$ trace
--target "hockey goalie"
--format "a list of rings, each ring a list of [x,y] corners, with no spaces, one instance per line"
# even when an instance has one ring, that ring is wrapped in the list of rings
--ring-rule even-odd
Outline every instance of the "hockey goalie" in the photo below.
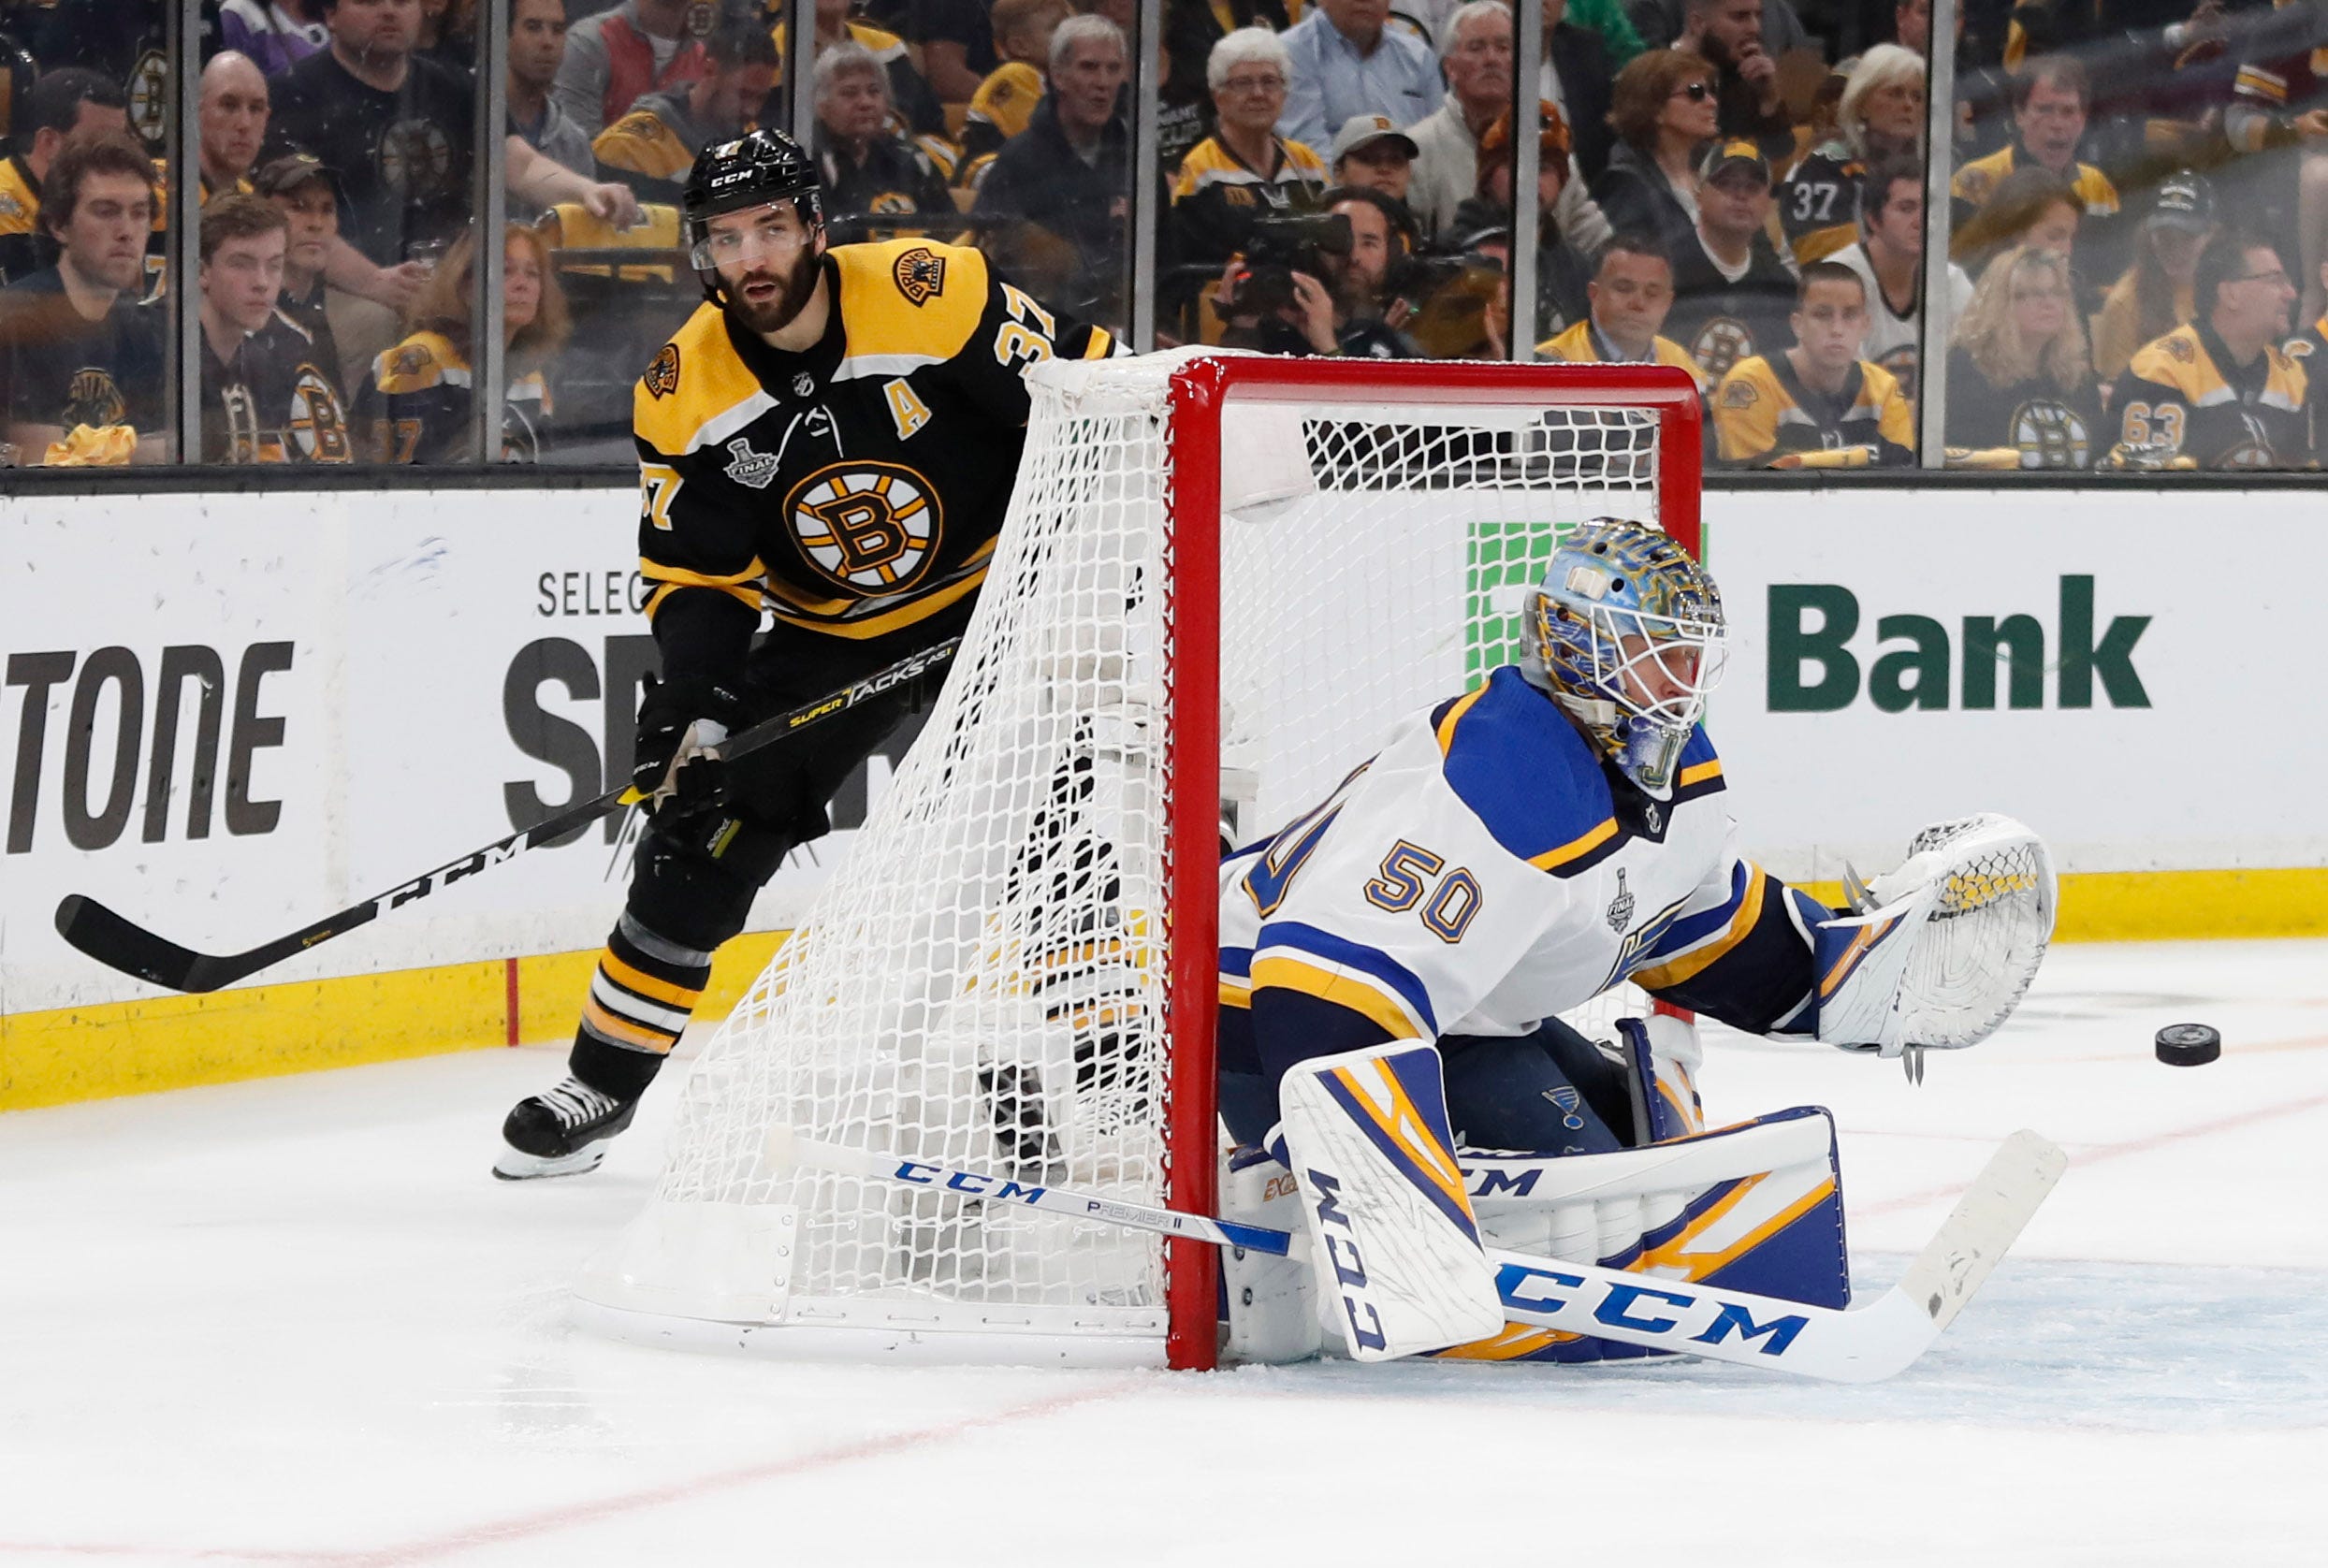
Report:
[[[1925,829],[1899,867],[1850,889],[1852,908],[1839,913],[1740,857],[1718,756],[1698,721],[1725,662],[1725,623],[1716,585],[1683,547],[1651,528],[1604,518],[1566,537],[1526,608],[1525,655],[1473,690],[1413,717],[1315,809],[1225,859],[1221,875],[1220,1110],[1235,1141],[1223,1215],[1307,1228],[1307,1261],[1237,1256],[1229,1261],[1230,1352],[1248,1359],[1296,1359],[1329,1344],[1364,1360],[1433,1353],[1480,1358],[1579,1360],[1656,1352],[1506,1323],[1484,1245],[1647,1271],[1840,1308],[1849,1296],[1833,1125],[1826,1111],[1805,1107],[1709,1131],[1694,1082],[1701,1055],[1693,1023],[1676,1015],[1621,1021],[1615,1041],[1590,1040],[1555,1016],[1627,980],[1670,1005],[1751,1033],[1901,1058],[1918,1078],[1924,1050],[1972,1046],[2001,1025],[2032,979],[2051,932],[2056,890],[2044,845],[2017,821],[1989,814]]]

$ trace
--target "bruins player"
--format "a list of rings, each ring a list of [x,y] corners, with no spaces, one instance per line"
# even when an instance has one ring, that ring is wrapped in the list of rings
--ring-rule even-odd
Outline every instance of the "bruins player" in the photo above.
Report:
[[[2306,412],[2307,369],[2281,350],[2297,291],[2274,246],[2253,234],[2230,229],[2211,240],[2199,258],[2192,287],[2200,316],[2141,348],[2115,387],[2117,443],[2110,456],[2111,466],[2143,468],[2265,469],[2307,466],[2313,459]]]
[[[1859,357],[1868,325],[1867,287],[1857,273],[1837,262],[1821,260],[1804,269],[1791,323],[1797,344],[1782,353],[1744,358],[1724,378],[1714,397],[1713,418],[1720,459],[1732,466],[1785,468],[1905,465],[1913,461],[1913,424],[1907,400],[1891,373]]]
[[[805,704],[959,632],[968,620],[1014,482],[1029,402],[1022,373],[1052,356],[1104,357],[1115,348],[1106,331],[1066,320],[990,272],[980,252],[915,240],[827,248],[816,167],[787,135],[765,129],[705,151],[687,181],[683,215],[690,254],[709,300],[656,356],[634,393],[634,432],[642,467],[642,563],[663,674],[642,702],[633,777],[648,793],[662,792],[637,853],[628,900],[590,986],[564,1082],[511,1111],[496,1172],[506,1179],[560,1175],[594,1169],[681,1033],[708,979],[714,951],[743,928],[753,897],[792,849],[829,831],[825,805],[846,777],[913,707],[916,694],[902,688],[825,721],[811,741],[772,748],[728,766],[702,748],[764,716]],[[773,631],[753,646],[764,606],[774,614]]]

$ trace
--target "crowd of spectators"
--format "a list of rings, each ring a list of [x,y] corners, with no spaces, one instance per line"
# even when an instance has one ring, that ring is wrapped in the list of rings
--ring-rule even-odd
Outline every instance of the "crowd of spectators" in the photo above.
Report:
[[[1913,463],[1927,384],[1944,385],[1945,461],[1982,468],[2309,467],[2328,438],[2328,0],[1987,0],[1960,7],[1946,164],[1945,300],[1926,321],[1928,0],[1547,0],[1542,11],[1536,233],[1513,232],[1518,10],[1505,0],[1163,0],[1157,167],[1133,166],[1134,0],[813,0],[810,57],[788,74],[785,0],[510,0],[505,125],[475,126],[475,0],[221,0],[204,35],[196,162],[205,222],[187,252],[201,317],[206,461],[478,460],[469,417],[476,179],[500,170],[509,203],[504,457],[524,460],[620,422],[630,362],[695,305],[692,279],[673,255],[679,186],[698,152],[755,123],[792,123],[792,92],[808,93],[835,240],[924,236],[983,246],[1013,278],[1063,310],[1128,324],[1134,192],[1156,201],[1158,337],[1317,355],[1508,356],[1513,247],[1534,243],[1535,354],[1550,359],[1658,361],[1686,369],[1704,388],[1718,462],[1786,468]],[[0,389],[16,461],[164,460],[167,173],[160,165],[159,0],[0,0],[7,157],[0,169]]]

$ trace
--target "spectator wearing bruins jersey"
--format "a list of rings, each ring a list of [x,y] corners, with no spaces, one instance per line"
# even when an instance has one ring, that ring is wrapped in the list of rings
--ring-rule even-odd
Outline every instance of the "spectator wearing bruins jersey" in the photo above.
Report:
[[[2314,460],[2306,428],[2307,371],[2281,350],[2297,292],[2274,246],[2253,234],[2227,228],[2211,240],[2201,255],[2193,285],[2201,316],[2142,347],[2114,388],[2115,465],[2129,467],[2192,467],[2210,470],[2295,468]]]
[[[2282,352],[2303,370],[2306,379],[2307,438],[2315,462],[2328,446],[2328,317],[2322,315],[2285,342]],[[2328,260],[2320,266],[2319,286],[2328,292]]]
[[[371,381],[358,393],[356,425],[370,461],[385,463],[448,464],[474,461],[472,298],[474,293],[474,239],[465,234],[445,254],[415,308],[414,330],[374,360]],[[544,239],[531,226],[512,225],[506,230],[502,322],[506,372],[500,462],[538,462],[547,450],[552,404],[546,370],[572,330]]]
[[[1781,353],[1744,359],[1724,379],[1715,394],[1713,418],[1720,459],[1728,466],[1773,468],[1891,466],[1913,462],[1913,427],[1910,407],[1892,375],[1858,356],[1868,323],[1867,288],[1856,272],[1826,260],[1804,269],[1791,323],[1796,345]]]
[[[1766,230],[1771,207],[1771,175],[1755,143],[1747,139],[1716,143],[1701,165],[1695,239],[1673,258],[1674,304],[1664,329],[1687,351],[1714,384],[1743,357],[1776,353],[1786,340],[1786,322],[1795,305],[1796,275],[1772,244]]]
[[[57,264],[0,289],[0,389],[5,389],[7,437],[23,463],[161,462],[167,457],[162,316],[137,304],[156,197],[156,176],[138,141],[124,131],[76,136],[60,147],[44,181],[43,224],[59,247]]]
[[[1925,62],[1915,53],[1896,44],[1879,44],[1868,50],[1847,78],[1837,108],[1836,135],[1814,147],[1789,172],[1778,201],[1780,223],[1797,267],[1829,256],[1858,240],[1859,180],[1870,165],[1894,155],[1920,153],[1925,118]]]
[[[311,462],[344,464],[353,460],[345,414],[312,337],[277,309],[288,246],[289,222],[274,203],[255,195],[231,194],[207,204],[201,217],[197,283],[202,340],[202,461],[214,464]]]
[[[1274,129],[1285,104],[1292,69],[1285,45],[1276,35],[1258,26],[1229,32],[1213,48],[1206,72],[1216,112],[1215,132],[1186,152],[1171,189],[1171,225],[1181,262],[1218,266],[1244,249],[1255,219],[1266,213],[1315,210],[1325,189],[1325,164],[1308,146],[1278,138]]]
[[[15,282],[55,264],[56,243],[42,226],[40,217],[43,183],[59,151],[69,138],[127,129],[126,99],[118,86],[93,71],[71,67],[49,71],[37,79],[17,113],[12,139],[15,150],[0,165],[0,284]]]
[[[919,148],[893,130],[888,78],[871,53],[851,40],[827,47],[816,59],[815,77],[819,162],[833,217],[883,218],[922,214],[951,219],[957,211],[944,179]],[[851,226],[859,234],[884,238],[924,233],[931,227],[868,223]]]
[[[743,927],[755,893],[793,849],[828,832],[827,802],[924,694],[909,681],[850,705],[798,739],[729,764],[699,748],[735,730],[849,686],[963,631],[974,606],[1014,484],[1030,399],[1022,374],[1053,356],[1099,357],[1113,350],[1108,333],[1062,317],[990,271],[979,252],[918,240],[826,248],[815,167],[788,136],[764,128],[700,157],[685,189],[685,239],[710,299],[654,357],[634,394],[634,426],[642,476],[641,561],[662,672],[641,705],[632,777],[651,806],[624,907],[586,1001],[564,1082],[512,1111],[496,1171],[508,1178],[566,1174],[596,1166],[605,1138],[620,1131],[702,996],[715,951]],[[754,646],[764,607],[775,625]]]
[[[985,77],[968,103],[960,138],[965,169],[1023,133],[1046,91],[1046,72],[1054,33],[1072,13],[1065,0],[996,0],[992,12],[996,49],[1003,63]]]
[[[2001,151],[1964,165],[1951,181],[1951,194],[1958,205],[1951,225],[1952,233],[1968,225],[1973,211],[1986,205],[2001,182],[2017,169],[2037,167],[2071,187],[2091,231],[2087,238],[2110,253],[2111,223],[2121,208],[2117,189],[2102,170],[2075,157],[2087,127],[2090,93],[2088,76],[2081,63],[2064,55],[2032,61],[2010,79],[2009,97],[2015,139]],[[2111,254],[2102,272],[2115,273],[2117,257]]]
[[[1945,443],[1947,466],[1990,469],[2083,469],[2091,466],[2103,450],[2101,401],[2067,261],[2056,253],[2033,246],[2014,249],[1992,260],[1955,331],[1946,386]]]
[[[905,41],[894,33],[851,16],[851,0],[814,0],[814,54],[819,58],[837,44],[850,40],[865,48],[880,64],[888,80],[895,128],[900,135],[916,140],[928,154],[950,169],[954,159],[947,135],[945,109],[914,65]],[[780,65],[786,49],[786,23],[779,19],[786,8],[786,0],[768,0],[766,9]]]
[[[1674,299],[1672,269],[1656,240],[1643,234],[1618,234],[1604,248],[1594,278],[1588,285],[1589,316],[1537,346],[1538,357],[1572,363],[1651,363],[1685,370],[1697,384],[1701,395],[1710,387],[1704,371],[1683,347],[1660,334]]]
[[[706,72],[695,80],[639,97],[627,113],[594,138],[592,148],[603,179],[627,183],[642,200],[673,202],[695,157],[708,145],[738,137],[769,94],[777,77],[778,56],[769,33],[753,22],[726,23],[706,43]]]

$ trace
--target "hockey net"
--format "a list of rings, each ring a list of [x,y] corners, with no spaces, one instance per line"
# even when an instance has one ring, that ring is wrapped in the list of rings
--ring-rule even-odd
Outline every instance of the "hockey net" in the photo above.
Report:
[[[1188,354],[1041,368],[1017,488],[975,618],[926,726],[837,873],[685,1080],[665,1171],[647,1211],[584,1273],[583,1314],[618,1332],[808,1354],[1206,1366],[1215,1356],[1215,1259],[1203,1245],[824,1169],[797,1156],[814,1143],[973,1168],[1001,1178],[1211,1212],[1218,1149],[1212,1085],[1219,836],[1249,842],[1317,803],[1404,718],[1517,657],[1520,603],[1564,527],[1604,514],[1654,522],[1696,546],[1699,422],[1695,392],[1678,373],[1638,367],[1402,364]],[[1602,1034],[1622,1000],[1604,997],[1579,1023]]]

